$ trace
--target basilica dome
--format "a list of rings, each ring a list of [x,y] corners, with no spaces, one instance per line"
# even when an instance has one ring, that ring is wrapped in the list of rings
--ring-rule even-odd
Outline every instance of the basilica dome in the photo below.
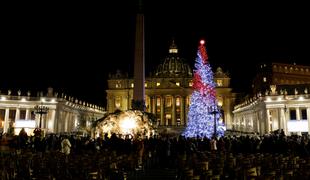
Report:
[[[179,57],[178,52],[177,46],[175,44],[173,40],[172,44],[169,49],[169,55],[165,58],[161,64],[159,64],[155,72],[155,76],[160,77],[192,77],[192,70],[189,65],[185,63],[185,59]]]

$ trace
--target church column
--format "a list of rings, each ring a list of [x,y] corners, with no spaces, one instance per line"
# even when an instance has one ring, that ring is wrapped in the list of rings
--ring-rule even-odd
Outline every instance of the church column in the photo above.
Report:
[[[65,131],[70,132],[72,127],[71,126],[71,122],[72,114],[70,111],[68,114],[67,125],[68,123],[67,128],[67,130]]]
[[[63,119],[63,113],[65,113],[61,110],[62,111],[59,111],[57,120],[56,124],[57,128],[56,134],[57,133],[61,132],[61,130]]]
[[[300,111],[299,107],[296,107],[296,120],[300,120]]]
[[[172,117],[172,121],[171,125],[176,125],[176,112],[175,114],[176,107],[175,109],[176,104],[175,101],[176,99],[173,95],[172,98],[172,111],[171,115]]]
[[[232,129],[232,117],[231,113],[232,113],[231,107],[231,103],[229,98],[223,97],[223,99],[224,105],[223,103],[224,110],[223,108],[223,113],[225,124],[227,124],[227,129]]]
[[[108,99],[107,97],[108,101],[107,104],[108,108],[108,112],[111,113],[115,111],[114,107],[115,105],[114,101],[114,97],[112,95],[108,95]]]
[[[301,120],[300,114],[300,110],[299,107],[296,107],[296,120],[299,121]],[[300,131],[296,133],[299,135],[301,135],[301,131]]]
[[[255,114],[256,122],[256,126],[257,126],[256,130],[259,134],[261,132],[260,129],[260,119],[258,117],[258,113],[256,110]]]
[[[42,128],[45,129],[46,127],[46,123],[47,117],[46,119],[47,115],[48,114],[40,114],[39,117],[39,119],[41,115],[42,116],[41,119],[42,120],[41,123]]]
[[[185,117],[184,116],[184,111],[185,107],[184,98],[182,95],[180,98],[180,110],[181,112],[180,113],[181,125],[185,125],[186,121]]]
[[[15,121],[20,119],[20,109],[18,108],[16,108],[15,117]]]
[[[126,97],[127,102],[126,107],[125,109],[129,110],[130,108],[130,102],[129,89],[128,89]]]
[[[164,109],[164,104],[165,100],[163,99],[165,98],[162,94],[161,97],[161,123],[159,124],[164,125],[166,125],[164,114],[165,114]]]
[[[64,131],[62,132],[67,132],[68,130],[68,124],[69,116],[69,112],[65,112],[64,125]]]
[[[286,135],[286,132],[287,134],[286,129],[285,123],[286,124],[285,112],[284,108],[281,108],[280,111],[280,125]]]
[[[307,114],[308,128],[308,134],[310,134],[310,107],[308,107],[307,110]]]
[[[9,127],[9,108],[6,108],[5,111],[4,126],[3,132],[6,133],[7,133],[7,131]]]
[[[285,117],[284,115],[285,119],[285,125],[284,123],[285,127],[284,125],[286,132],[287,133],[288,133],[287,126],[289,120],[290,122],[290,115],[289,114],[290,110],[289,109],[291,108],[287,108],[287,110],[285,112]]]
[[[185,124],[189,123],[187,122],[188,118],[189,107],[190,101],[191,100],[187,101],[187,98],[191,96],[186,96],[185,95],[184,103],[184,107],[185,113],[184,111],[185,116],[184,120]]]
[[[25,119],[27,120],[30,119],[29,116],[29,108],[27,108],[26,111]]]
[[[267,133],[271,132],[270,131],[270,111],[271,110],[267,109],[266,123],[267,128],[266,126]]]
[[[283,125],[281,115],[281,108],[277,108],[277,119],[278,123],[276,124],[278,124],[278,128],[279,130],[283,129]]]
[[[55,121],[56,111],[54,108],[52,111],[51,109],[51,114],[50,123],[48,127],[48,129],[49,129],[51,133],[55,133]]]
[[[70,132],[74,130],[75,124],[74,125],[75,120],[74,122],[74,116],[73,112],[71,112],[70,125]]]
[[[151,100],[152,102],[151,103],[152,113],[155,114],[156,112],[156,106],[155,101],[156,103],[155,99],[156,101],[155,96],[150,97],[153,98]]]
[[[57,132],[64,132],[65,122],[65,118],[66,112],[64,111],[62,111],[60,115],[61,115],[59,120],[58,127],[59,131]]]

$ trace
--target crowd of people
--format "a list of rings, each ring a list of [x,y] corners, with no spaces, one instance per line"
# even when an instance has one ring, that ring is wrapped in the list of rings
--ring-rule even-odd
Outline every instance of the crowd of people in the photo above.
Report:
[[[45,157],[61,158],[58,160],[65,163],[58,167],[64,168],[63,165],[66,164],[68,169],[67,173],[68,179],[73,178],[77,172],[72,170],[75,165],[82,167],[86,160],[81,164],[75,160],[87,158],[94,160],[90,164],[84,166],[97,167],[97,175],[101,173],[102,176],[112,176],[113,172],[123,176],[125,172],[129,174],[133,172],[147,168],[156,168],[179,169],[177,177],[194,176],[198,171],[197,164],[209,163],[209,167],[215,168],[214,163],[219,164],[222,161],[216,158],[220,157],[229,163],[228,158],[236,158],[241,155],[244,158],[254,154],[257,160],[263,155],[264,157],[271,156],[271,159],[278,157],[284,158],[287,157],[293,158],[297,157],[304,160],[304,164],[307,164],[310,150],[309,136],[286,136],[282,133],[269,134],[260,136],[256,135],[248,136],[227,136],[216,138],[186,138],[181,136],[177,137],[170,137],[167,135],[156,135],[148,139],[138,138],[133,138],[130,135],[123,138],[114,133],[110,138],[108,135],[94,139],[94,138],[71,135],[49,134],[44,136],[38,131],[34,136],[30,136],[22,129],[18,136],[14,136],[7,145],[10,147],[10,153],[5,154],[2,152],[1,156],[16,159],[15,164],[20,156],[28,154],[32,163],[29,164],[29,169],[34,168],[34,157],[40,157],[40,164],[51,163]],[[245,175],[227,169],[228,165],[223,162],[223,167],[226,171],[213,171],[212,176],[218,175],[238,178]],[[0,170],[8,172],[7,167],[18,167],[17,164],[11,165],[3,157]],[[200,177],[205,176],[210,176],[210,172],[205,169],[205,173],[199,173]],[[34,172],[22,177],[29,177],[43,172]],[[17,176],[26,171],[21,172],[17,171],[11,176]],[[193,173],[183,174],[190,169],[195,169]],[[253,161],[251,166],[261,166],[260,164]],[[46,173],[56,178],[57,174]],[[234,163],[234,169],[238,163]],[[83,170],[78,173],[85,173]],[[91,170],[85,174],[90,174]],[[230,173],[225,175],[226,172]]]

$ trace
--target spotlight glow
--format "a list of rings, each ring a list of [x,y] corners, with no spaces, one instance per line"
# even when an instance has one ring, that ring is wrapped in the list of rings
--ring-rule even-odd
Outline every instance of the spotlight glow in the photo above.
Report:
[[[97,124],[96,129],[96,136],[104,136],[104,134],[108,134],[108,136],[110,136],[114,133],[123,137],[127,135],[129,135],[134,138],[140,136],[140,135],[148,137],[150,137],[153,133],[154,135],[154,131],[152,123],[141,111],[135,111],[130,110],[116,114],[111,114],[108,116],[102,121]]]
[[[122,132],[126,134],[128,134],[132,132],[132,130],[136,128],[137,127],[136,120],[133,118],[130,117],[126,117],[124,118],[119,121],[119,125],[121,129],[120,128],[121,132]]]

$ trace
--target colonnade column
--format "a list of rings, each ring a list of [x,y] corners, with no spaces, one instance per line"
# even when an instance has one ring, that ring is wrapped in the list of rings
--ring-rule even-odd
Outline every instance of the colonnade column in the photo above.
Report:
[[[308,134],[310,134],[310,109],[308,106],[307,110],[307,114],[308,128]]]
[[[161,96],[161,112],[160,110],[161,114],[161,123],[159,124],[164,125],[166,125],[164,114],[165,114],[164,109],[164,104],[165,100],[164,102],[164,96]]]
[[[7,132],[9,125],[9,108],[6,108],[5,111],[4,125],[4,129],[3,132],[6,133],[7,133]]]
[[[15,121],[20,119],[20,109],[18,108],[16,108],[15,117]]]
[[[280,112],[281,116],[280,114],[281,119],[280,117],[281,124],[281,128],[282,127],[285,134],[287,134],[287,130],[286,127],[287,121],[284,108],[281,108],[281,114]]]
[[[180,113],[181,125],[185,125],[186,119],[185,121],[184,113],[185,105],[184,101],[184,97],[182,95],[180,98],[180,110],[181,112]]]
[[[156,101],[155,96],[152,96],[151,99],[151,109],[152,107],[151,111],[154,115],[156,112],[156,106],[155,101],[156,103],[155,99]]]
[[[55,133],[55,122],[56,118],[55,120],[56,112],[56,110],[54,109],[52,110],[51,111],[51,115],[50,122],[51,120],[50,125],[49,127],[48,127],[52,133]]]
[[[176,101],[175,103],[176,99],[173,95],[172,97],[172,114],[171,112],[172,117],[172,121],[171,125],[176,125],[176,112],[175,114],[176,108],[175,109],[176,106]]]
[[[27,108],[26,111],[25,118],[26,120],[30,119],[29,116],[29,108]]]
[[[68,123],[69,113],[67,112],[65,112],[64,125],[64,132],[67,132],[68,128]]]
[[[265,118],[266,122],[266,128],[268,134],[270,131],[270,111],[268,108],[267,111],[266,120]]]
[[[301,120],[300,116],[300,112],[299,107],[296,107],[296,120]]]

